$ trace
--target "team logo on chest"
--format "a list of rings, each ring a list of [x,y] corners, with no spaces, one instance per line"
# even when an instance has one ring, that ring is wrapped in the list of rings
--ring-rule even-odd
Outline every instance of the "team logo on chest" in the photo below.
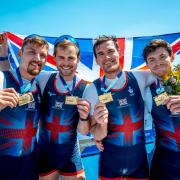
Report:
[[[49,96],[55,96],[56,94],[49,91],[49,93],[48,91]]]
[[[26,110],[31,111],[37,111],[36,106],[36,102],[32,102],[30,103],[29,103],[27,108],[26,109]]]
[[[127,98],[123,98],[125,99],[120,99],[118,100],[120,108],[128,106]]]
[[[134,91],[130,85],[128,88],[128,91],[130,96],[134,96],[135,95]]]
[[[56,109],[62,109],[63,111],[63,105],[64,103],[60,101],[55,100],[55,102],[53,108]]]

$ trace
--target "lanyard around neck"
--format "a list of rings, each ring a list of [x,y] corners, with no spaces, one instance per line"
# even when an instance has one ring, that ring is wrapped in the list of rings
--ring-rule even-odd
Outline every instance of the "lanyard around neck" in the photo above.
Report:
[[[72,90],[70,90],[70,89],[63,77],[60,75],[60,78],[63,84],[63,85],[65,88],[70,94],[71,95],[75,94],[74,93],[76,81],[76,76],[73,77],[73,83]]]
[[[163,87],[160,83],[160,81],[161,80],[157,79],[157,84],[156,93],[159,94],[160,94],[165,91],[164,85]]]
[[[106,77],[104,75],[102,83],[101,84],[101,91],[105,93],[107,93],[115,84],[121,76],[122,75],[122,71],[120,71],[115,79],[111,82],[109,86],[105,89],[105,81]]]
[[[21,93],[25,93],[29,91],[31,88],[34,81],[34,77],[28,84],[24,85],[23,83],[23,80],[21,75],[20,72],[19,68],[17,68],[16,71],[17,77],[20,85],[20,89]]]

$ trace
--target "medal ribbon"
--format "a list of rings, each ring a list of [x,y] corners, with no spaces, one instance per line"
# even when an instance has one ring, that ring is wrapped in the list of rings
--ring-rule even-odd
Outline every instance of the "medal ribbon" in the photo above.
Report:
[[[20,90],[22,94],[23,94],[29,91],[31,88],[34,81],[34,77],[28,84],[24,85],[23,84],[23,80],[21,76],[19,68],[17,68],[16,71],[17,77],[20,84]]]
[[[73,96],[75,88],[76,80],[76,76],[73,77],[73,83],[72,90],[70,90],[66,82],[62,76],[60,74],[60,78],[63,84],[63,85],[68,92],[69,92],[71,96]]]
[[[115,84],[121,76],[122,75],[122,71],[120,71],[115,79],[111,82],[109,86],[105,89],[105,81],[106,77],[104,75],[102,83],[101,84],[101,90],[103,93],[107,93]]]
[[[160,80],[158,78],[157,80],[157,84],[156,93],[158,94],[162,94],[160,93],[165,92],[165,88],[160,84]]]

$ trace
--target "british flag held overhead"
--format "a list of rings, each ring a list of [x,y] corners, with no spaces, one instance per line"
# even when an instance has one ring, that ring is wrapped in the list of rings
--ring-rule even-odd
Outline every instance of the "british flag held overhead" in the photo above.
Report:
[[[173,34],[162,35],[156,36],[136,37],[126,38],[117,38],[119,45],[121,54],[120,57],[120,64],[123,70],[143,69],[147,69],[146,64],[143,58],[142,53],[145,46],[150,40],[155,39],[162,39],[167,41],[171,44],[173,51],[175,59],[175,64],[180,64],[180,33],[175,33]],[[78,66],[77,73],[85,80],[90,81],[90,82],[99,77],[103,73],[97,64],[93,55],[93,39],[81,38],[77,38],[78,44],[79,42],[81,52],[80,57],[80,62]],[[27,35],[20,35],[14,34],[10,32],[7,32],[8,40],[8,50],[10,63],[12,68],[15,68],[19,66],[19,62],[20,60],[18,56],[18,49],[22,46],[23,40]],[[79,135],[80,148],[82,152],[82,156],[92,155],[98,153],[97,149],[94,145],[92,138],[90,137]],[[44,69],[48,71],[51,70],[56,70],[55,62],[53,56],[53,45],[56,37],[49,37],[43,36],[48,41],[50,49],[49,51],[48,60]],[[152,137],[151,132],[154,132],[150,129],[152,128],[151,123],[147,124],[145,122],[146,126],[146,133],[147,137],[150,137],[148,141],[146,142],[151,143],[151,137]],[[89,139],[89,141],[86,140]]]
[[[120,63],[122,68],[125,70],[138,69],[147,69],[146,65],[142,56],[143,49],[148,42],[153,39],[163,39],[169,42],[172,46],[173,51],[175,56],[175,62],[176,64],[180,63],[180,33],[176,33],[172,34],[153,36],[139,37],[125,38],[117,38],[121,51]],[[81,57],[77,72],[84,79],[88,81],[92,81],[100,76],[102,72],[101,71],[98,65],[97,65],[93,55],[93,39],[81,38],[77,38],[77,40],[80,46],[81,53]],[[25,35],[18,35],[8,32],[7,32],[9,48],[9,57],[12,68],[16,68],[19,64],[18,50],[21,46],[23,42]],[[50,48],[48,58],[48,60],[45,67],[45,70],[56,70],[54,58],[53,60],[53,44],[56,38],[57,37],[44,37],[49,43]]]

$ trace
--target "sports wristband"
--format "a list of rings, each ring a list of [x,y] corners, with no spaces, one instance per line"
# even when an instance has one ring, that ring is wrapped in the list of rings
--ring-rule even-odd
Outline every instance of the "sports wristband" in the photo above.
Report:
[[[0,57],[0,61],[8,60],[8,56],[4,56],[6,57]]]
[[[86,119],[82,118],[80,118],[78,119],[85,122],[86,121],[88,121],[88,116]]]

